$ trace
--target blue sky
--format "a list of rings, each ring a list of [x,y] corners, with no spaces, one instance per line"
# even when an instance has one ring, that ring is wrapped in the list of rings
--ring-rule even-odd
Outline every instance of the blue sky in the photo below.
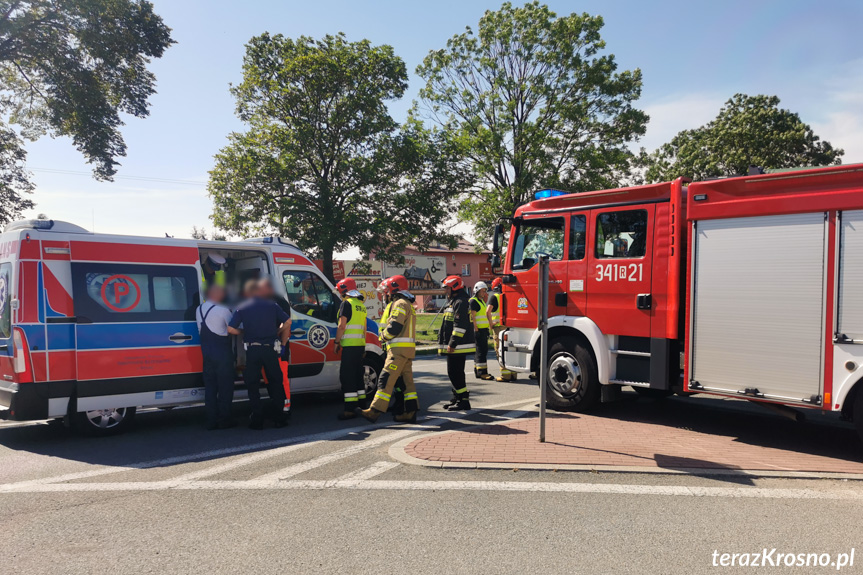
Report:
[[[391,105],[392,114],[401,121],[421,85],[413,71],[430,49],[442,48],[449,37],[477,24],[484,10],[499,8],[500,3],[484,1],[292,1],[154,0],[156,10],[172,28],[176,43],[151,68],[158,77],[158,94],[152,98],[151,115],[145,120],[130,118],[123,131],[129,149],[114,183],[100,183],[89,177],[89,167],[67,139],[45,138],[28,146],[28,161],[37,182],[35,214],[40,212],[107,233],[187,237],[193,225],[210,227],[211,205],[204,185],[215,154],[231,131],[244,129],[236,117],[227,85],[240,80],[244,44],[253,36],[266,31],[292,37],[344,32],[351,41],[366,38],[377,44],[391,44],[412,73],[407,97]],[[777,94],[784,106],[796,112],[825,139],[846,150],[844,163],[863,162],[863,44],[860,40],[863,1],[713,1],[709,2],[593,0],[580,2],[547,1],[556,13],[587,12],[605,17],[603,36],[622,69],[642,68],[645,83],[639,106],[652,117],[642,144],[652,150],[680,130],[698,126],[715,117],[723,101],[737,92]]]

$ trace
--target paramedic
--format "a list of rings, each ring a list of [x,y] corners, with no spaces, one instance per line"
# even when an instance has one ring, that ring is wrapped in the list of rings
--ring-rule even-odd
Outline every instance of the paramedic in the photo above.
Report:
[[[196,309],[196,319],[200,335],[201,348],[203,357],[203,375],[205,390],[205,406],[208,430],[223,429],[234,427],[237,422],[231,418],[231,410],[234,388],[234,369],[231,339],[228,333],[228,325],[231,319],[231,311],[223,305],[226,290],[220,285],[212,284],[207,291],[205,302]]]
[[[259,387],[262,368],[266,375],[269,385],[270,406],[269,415],[277,428],[287,426],[287,419],[283,409],[285,397],[279,359],[275,346],[278,340],[282,346],[282,355],[287,353],[287,341],[290,336],[291,319],[268,295],[260,284],[253,288],[250,299],[241,304],[235,312],[230,322],[228,332],[234,335],[243,335],[246,349],[246,361],[244,376],[252,412],[249,428],[254,429],[263,429],[264,419],[264,411],[261,404]]]
[[[290,416],[291,406],[291,391],[289,375],[290,351],[290,334],[288,334],[288,341],[282,345],[279,350],[279,364],[282,374],[282,384],[285,397],[283,410],[288,417]],[[261,292],[260,296],[273,301],[290,317],[292,309],[288,301],[276,292],[270,279],[266,277],[258,280],[256,284],[260,286]],[[269,385],[265,372],[264,375],[265,382]]]

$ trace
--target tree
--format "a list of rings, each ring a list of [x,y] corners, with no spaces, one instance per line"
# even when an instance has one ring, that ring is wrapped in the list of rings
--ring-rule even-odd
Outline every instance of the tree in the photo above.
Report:
[[[208,241],[206,240],[219,241],[227,241],[227,237],[224,233],[214,230],[210,234],[205,227],[198,228],[197,226],[193,226],[191,233],[191,237],[194,239]]]
[[[685,176],[696,180],[746,174],[751,165],[769,169],[840,164],[843,151],[820,139],[807,124],[803,123],[797,114],[779,107],[780,99],[776,96],[736,94],[723,105],[716,119],[699,128],[681,131],[669,142],[650,154],[643,154],[642,163],[646,169],[645,180],[649,182],[666,181]]]
[[[94,167],[96,179],[109,180],[116,173],[117,158],[125,155],[126,147],[119,129],[123,124],[120,112],[143,118],[148,114],[149,96],[155,92],[155,76],[146,68],[151,59],[160,57],[171,43],[170,30],[154,12],[151,3],[141,0],[0,0],[0,156],[0,217],[10,217],[33,204],[21,196],[31,190],[29,175],[22,167],[26,154],[20,137],[33,140],[43,135],[69,136],[76,147]],[[19,134],[11,128],[18,126]]]
[[[462,206],[462,215],[474,224],[478,238],[485,240],[497,219],[511,216],[516,207],[530,199],[538,187],[561,187],[575,192],[616,186],[628,170],[631,154],[626,145],[644,133],[648,117],[632,105],[640,95],[642,83],[640,70],[618,72],[613,54],[601,54],[606,45],[600,36],[603,18],[580,13],[558,18],[547,6],[534,2],[517,9],[506,2],[498,12],[487,11],[481,19],[476,35],[470,28],[448,40],[446,48],[430,52],[416,71],[426,82],[420,93],[422,114],[443,128],[459,144],[478,180]]]
[[[400,127],[389,114],[385,103],[402,97],[407,85],[406,67],[390,46],[374,46],[368,41],[350,42],[341,34],[317,40],[304,36],[296,40],[264,34],[249,41],[243,65],[243,82],[232,88],[239,117],[248,124],[248,131],[229,135],[229,144],[219,152],[207,186],[214,203],[213,222],[221,229],[241,235],[275,232],[296,241],[300,248],[323,260],[325,274],[332,279],[332,253],[357,245],[363,253],[376,252],[380,259],[395,257],[408,242],[422,245],[451,239],[440,229],[451,211],[457,194],[471,175],[457,165],[457,151],[437,132],[427,130],[413,118]]]

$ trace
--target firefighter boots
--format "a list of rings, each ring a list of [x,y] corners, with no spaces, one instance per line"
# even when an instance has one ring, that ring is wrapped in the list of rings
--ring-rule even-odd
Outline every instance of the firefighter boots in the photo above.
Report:
[[[416,423],[417,419],[417,411],[411,411],[409,412],[404,412],[398,415],[394,416],[394,421],[402,423]]]
[[[375,423],[383,412],[373,408],[368,408],[370,409],[361,410],[357,413],[370,422]]]

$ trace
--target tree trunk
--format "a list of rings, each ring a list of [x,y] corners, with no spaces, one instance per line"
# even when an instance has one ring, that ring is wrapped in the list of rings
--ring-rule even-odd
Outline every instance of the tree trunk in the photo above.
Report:
[[[331,282],[334,286],[336,282],[334,277],[333,266],[333,247],[322,247],[322,253],[323,273]]]

